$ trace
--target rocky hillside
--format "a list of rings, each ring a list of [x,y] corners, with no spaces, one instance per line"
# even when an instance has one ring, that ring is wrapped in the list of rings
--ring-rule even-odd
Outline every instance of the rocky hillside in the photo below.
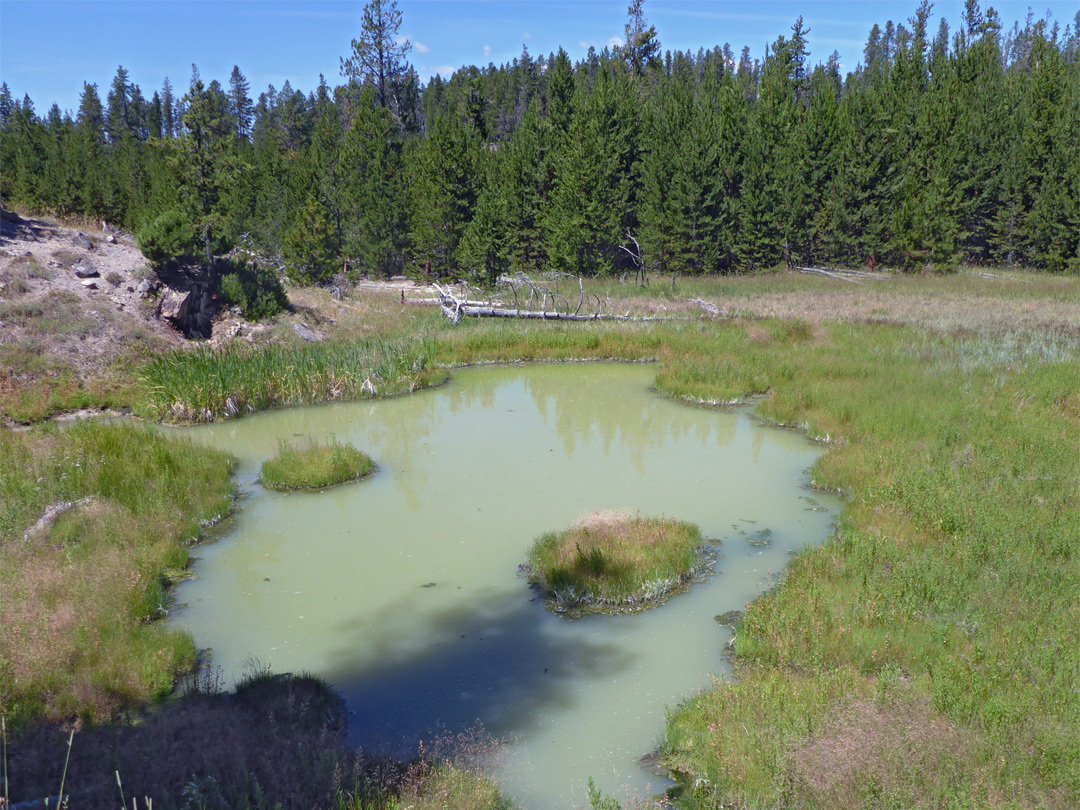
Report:
[[[205,287],[182,277],[161,280],[141,254],[132,236],[107,227],[78,230],[48,220],[24,218],[4,210],[0,222],[0,411],[6,420],[27,421],[56,411],[86,407],[105,407],[127,401],[124,390],[131,381],[126,367],[153,354],[194,343],[184,335],[199,334],[215,343],[243,332],[245,325],[235,312],[215,313]]]

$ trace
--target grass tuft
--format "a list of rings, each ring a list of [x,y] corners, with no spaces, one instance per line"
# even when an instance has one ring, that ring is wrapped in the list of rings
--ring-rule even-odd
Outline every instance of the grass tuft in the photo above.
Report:
[[[635,611],[661,603],[671,593],[684,587],[708,566],[710,548],[696,525],[664,518],[645,518],[617,512],[595,512],[568,530],[543,535],[536,541],[529,555],[530,581],[548,596],[550,605],[559,612],[572,611],[576,614],[592,612]]]
[[[261,481],[264,486],[278,491],[317,490],[360,479],[373,473],[376,466],[371,458],[356,448],[333,441],[328,444],[311,443],[300,445],[279,441],[277,455],[263,463],[261,470]]]

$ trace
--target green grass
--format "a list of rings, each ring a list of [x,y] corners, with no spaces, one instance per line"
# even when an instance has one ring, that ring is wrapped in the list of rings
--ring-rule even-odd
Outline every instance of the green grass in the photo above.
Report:
[[[22,433],[0,430],[0,712],[17,725],[35,718],[105,720],[171,692],[175,675],[194,664],[196,650],[190,637],[156,622],[168,610],[167,582],[187,565],[187,546],[201,534],[202,524],[231,508],[231,461],[226,455],[176,439],[168,439],[142,427],[88,421],[62,430],[51,424]],[[51,505],[77,503],[40,531],[28,533]]]
[[[658,604],[674,591],[684,587],[706,567],[708,546],[696,525],[664,518],[645,518],[618,513],[593,513],[568,530],[544,534],[535,543],[529,554],[530,580],[545,593],[553,607],[561,612],[569,609],[576,613],[603,611],[638,610]]]
[[[897,328],[833,326],[817,338],[730,334],[668,359],[657,385],[683,396],[706,400],[727,398],[749,374],[753,389],[770,392],[758,411],[775,422],[798,425],[835,445],[812,470],[815,483],[843,491],[849,500],[831,541],[794,559],[779,588],[751,604],[738,631],[736,681],[707,692],[672,714],[664,750],[667,763],[685,775],[685,806],[828,806],[856,798],[862,806],[988,806],[1007,796],[1004,806],[1076,806],[1080,799],[1080,607],[1072,595],[1080,591],[1080,517],[1076,486],[1080,455],[1078,363],[1075,341],[1051,335],[945,336]],[[833,752],[834,781],[798,782],[793,776],[808,746],[823,744],[816,733],[891,676],[903,685],[905,706],[919,706],[929,737],[942,740],[932,767],[908,774],[897,743],[874,761],[847,768],[863,746]],[[771,730],[797,725],[791,733],[769,735],[770,745],[752,743],[764,716]],[[719,344],[734,344],[729,358],[717,363]],[[828,694],[829,698],[808,704],[808,695]]]
[[[257,347],[243,347],[233,344],[221,350],[205,349],[171,353],[154,359],[142,372],[134,412],[148,419],[179,422],[204,422],[240,416],[273,407],[301,405],[344,399],[360,399],[411,392],[443,380],[446,374],[432,367],[432,346],[429,341],[410,338],[373,338],[364,340],[310,344],[274,344]]]
[[[261,481],[264,486],[279,491],[320,489],[359,479],[370,475],[375,469],[375,462],[359,449],[333,441],[328,444],[308,443],[303,446],[279,441],[278,452],[274,457],[264,462],[261,468]]]

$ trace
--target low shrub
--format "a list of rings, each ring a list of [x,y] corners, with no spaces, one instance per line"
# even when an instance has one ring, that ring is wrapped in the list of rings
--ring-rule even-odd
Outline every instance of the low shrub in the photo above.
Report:
[[[272,272],[254,265],[235,261],[222,261],[218,263],[220,272],[218,294],[223,304],[238,307],[244,317],[250,320],[260,320],[271,317],[289,309],[289,301],[278,277]]]
[[[685,586],[709,565],[710,547],[696,525],[664,518],[646,518],[618,513],[596,512],[566,531],[545,534],[537,540],[529,555],[530,581],[548,596],[551,605],[560,612],[634,611],[658,604],[671,593]]]
[[[156,267],[162,267],[171,263],[194,255],[196,248],[196,236],[194,227],[182,214],[174,210],[168,210],[144,226],[137,235],[137,241],[140,251]]]
[[[279,441],[278,452],[274,457],[264,462],[261,469],[261,479],[264,486],[279,491],[320,489],[363,478],[373,473],[375,469],[375,462],[359,449],[333,441],[328,444],[309,443],[306,447]]]

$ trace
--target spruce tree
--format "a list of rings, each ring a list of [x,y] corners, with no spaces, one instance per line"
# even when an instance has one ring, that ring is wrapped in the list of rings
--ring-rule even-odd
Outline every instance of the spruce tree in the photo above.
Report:
[[[229,78],[228,103],[228,109],[235,128],[235,134],[238,139],[246,140],[250,138],[254,111],[254,105],[250,97],[250,86],[248,80],[235,64]]]
[[[353,109],[355,113],[344,136],[338,168],[342,179],[340,198],[343,212],[343,248],[353,272],[378,276],[388,276],[404,272],[408,242],[406,194],[406,170],[402,156],[403,145],[389,110],[376,106],[374,88],[365,88]]]
[[[444,114],[429,122],[428,137],[416,148],[410,180],[410,237],[416,270],[430,271],[438,275],[457,275],[460,270],[457,251],[460,240],[472,214],[478,191],[480,155],[483,147],[475,128],[453,115]]]

